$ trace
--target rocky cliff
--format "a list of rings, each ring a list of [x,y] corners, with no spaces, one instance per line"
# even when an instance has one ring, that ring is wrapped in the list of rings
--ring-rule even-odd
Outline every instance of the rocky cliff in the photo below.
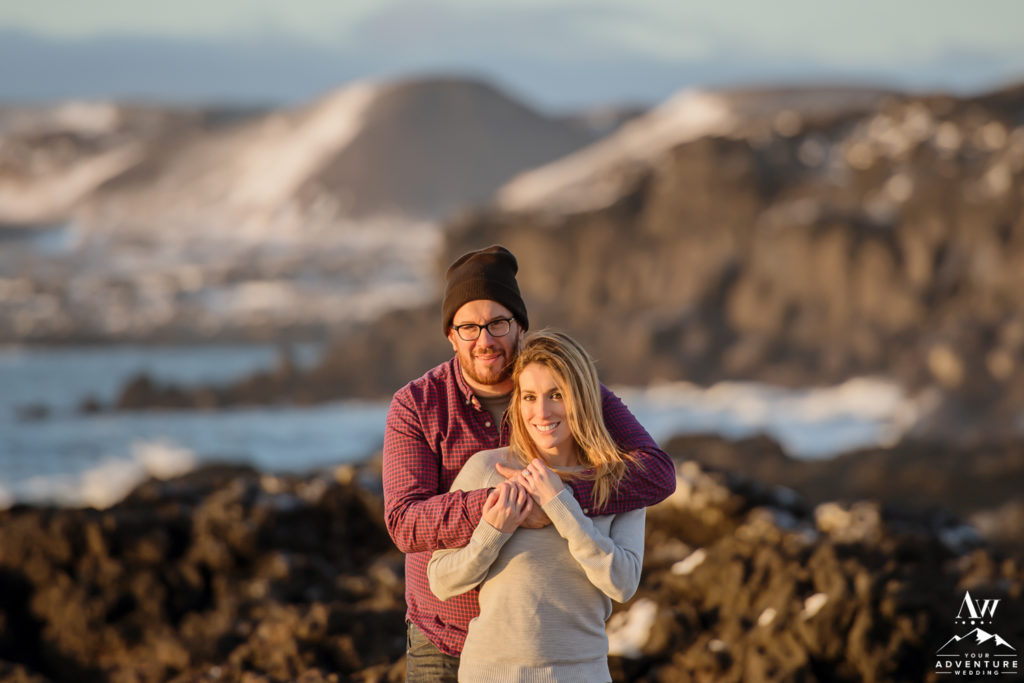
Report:
[[[975,98],[915,97],[869,91],[684,94],[580,152],[516,178],[498,193],[494,206],[451,221],[432,278],[440,283],[446,265],[469,249],[502,242],[519,256],[520,283],[535,326],[567,329],[591,350],[606,382],[628,384],[677,379],[706,384],[725,379],[749,379],[784,385],[822,385],[864,375],[885,375],[912,392],[927,392],[932,409],[918,423],[915,434],[969,442],[1018,433],[1024,390],[1024,194],[1024,88],[1012,88]],[[344,333],[316,370],[287,384],[266,384],[264,394],[318,400],[341,396],[384,396],[450,353],[437,327],[438,303],[385,313]],[[124,408],[160,404],[160,392],[141,393]],[[227,402],[245,399],[245,385],[222,390]]]
[[[598,359],[606,380],[632,384],[664,379],[707,383],[731,377],[793,385],[828,383],[863,374],[884,374],[912,389],[934,386],[948,398],[925,430],[954,425],[962,437],[1016,427],[1024,388],[1024,297],[1024,88],[1017,87],[974,98],[864,94],[853,106],[775,98],[755,109],[756,94],[679,98],[586,150],[515,179],[498,194],[499,206],[456,222],[448,233],[443,263],[482,244],[503,243],[519,256],[521,286],[536,324],[561,327],[580,337]],[[670,116],[682,122],[671,135],[651,136]],[[582,158],[592,161],[585,177],[577,173]],[[684,140],[659,147],[655,141]]]
[[[1018,295],[1024,285],[1024,88],[1013,88],[974,98],[912,97],[871,91],[686,94],[629,123],[601,142],[509,182],[492,207],[454,219],[447,227],[432,279],[439,283],[447,264],[469,249],[502,242],[519,256],[520,284],[536,327],[557,326],[580,338],[597,359],[605,382],[629,384],[681,379],[707,385],[722,379],[749,379],[791,386],[823,385],[869,374],[889,377],[933,406],[916,426],[916,435],[969,442],[1018,433],[1024,389],[1024,299]],[[438,303],[384,313],[342,335],[317,369],[286,384],[264,383],[264,394],[318,400],[341,396],[383,396],[451,353],[437,327]],[[160,392],[150,390],[121,407],[160,405]],[[222,389],[225,402],[247,399],[244,384]]]

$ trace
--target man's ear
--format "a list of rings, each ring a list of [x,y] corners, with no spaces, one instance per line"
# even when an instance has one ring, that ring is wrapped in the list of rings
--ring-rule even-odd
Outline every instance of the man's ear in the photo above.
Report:
[[[447,338],[452,346],[453,352],[458,353],[458,350],[456,338],[456,333],[454,328],[449,328]]]

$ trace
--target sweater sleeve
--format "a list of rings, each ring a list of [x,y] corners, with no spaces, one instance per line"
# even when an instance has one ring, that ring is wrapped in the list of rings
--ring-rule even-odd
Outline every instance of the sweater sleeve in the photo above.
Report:
[[[432,555],[427,568],[427,575],[431,591],[442,601],[473,589],[483,581],[500,550],[512,534],[500,532],[481,517],[466,546],[458,548],[436,550]],[[501,476],[494,473],[493,464],[496,459],[493,451],[478,453],[469,459],[452,484],[452,491],[471,490],[492,485]]]
[[[641,508],[617,515],[612,521],[608,535],[604,534],[584,512],[569,490],[565,488],[543,506],[559,534],[567,540],[570,553],[583,569],[591,583],[610,598],[622,603],[632,597],[639,585],[644,546],[645,509]]]
[[[482,518],[467,545],[461,548],[434,551],[427,567],[427,574],[431,591],[442,601],[467,592],[478,586],[486,577],[492,564],[503,546],[512,534],[500,532]]]

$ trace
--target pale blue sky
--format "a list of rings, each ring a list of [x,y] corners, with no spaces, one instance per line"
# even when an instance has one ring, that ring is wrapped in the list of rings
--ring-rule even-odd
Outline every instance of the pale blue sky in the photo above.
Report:
[[[358,76],[430,71],[468,72],[492,79],[542,104],[557,108],[611,100],[658,100],[685,85],[814,81],[872,83],[921,89],[979,90],[1024,77],[1024,0],[953,1],[866,0],[839,2],[803,0],[692,2],[661,0],[545,0],[435,0],[431,2],[368,0],[135,0],[0,0],[0,99],[52,98],[68,95],[235,101],[301,100]]]

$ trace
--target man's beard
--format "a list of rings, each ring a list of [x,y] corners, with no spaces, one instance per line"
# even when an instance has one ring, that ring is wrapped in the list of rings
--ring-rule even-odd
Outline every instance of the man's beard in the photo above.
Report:
[[[471,381],[484,386],[492,386],[507,381],[512,375],[515,357],[507,358],[504,364],[497,370],[490,370],[482,373],[477,370],[472,352],[466,352],[460,359],[463,371]],[[482,355],[489,355],[495,351],[505,356],[509,355],[499,348],[484,349]]]

